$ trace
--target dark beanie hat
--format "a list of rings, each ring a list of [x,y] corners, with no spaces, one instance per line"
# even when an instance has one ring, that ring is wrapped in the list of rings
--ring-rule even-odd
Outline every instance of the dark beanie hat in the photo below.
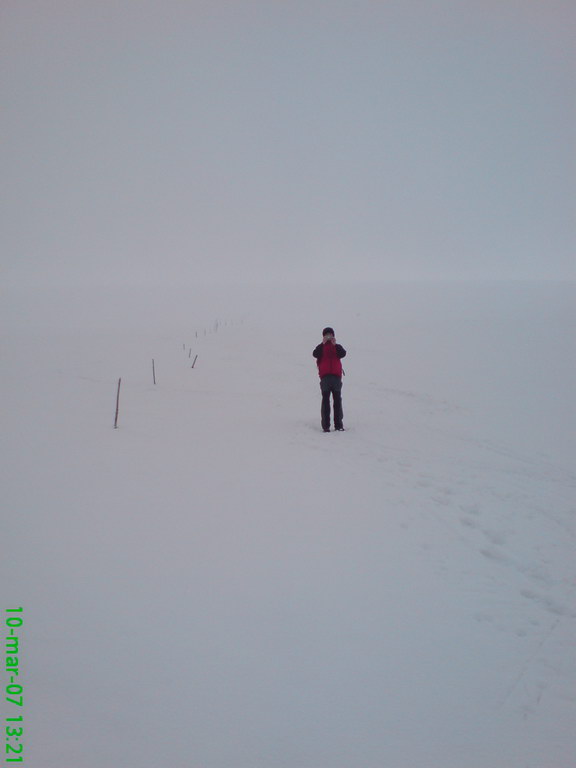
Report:
[[[333,328],[329,327],[327,327],[323,329],[322,334],[324,336],[328,334],[335,335]]]

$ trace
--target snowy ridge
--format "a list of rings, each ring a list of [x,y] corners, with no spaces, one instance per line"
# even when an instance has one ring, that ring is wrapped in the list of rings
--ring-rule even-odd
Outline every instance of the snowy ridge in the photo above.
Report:
[[[212,295],[187,328],[175,307],[160,332],[144,321],[131,332],[84,325],[66,331],[13,326],[5,336],[6,447],[2,488],[9,515],[10,556],[3,566],[4,603],[24,604],[27,612],[27,684],[30,691],[28,761],[29,768],[95,768],[107,762],[125,767],[232,768],[570,768],[575,762],[575,476],[570,471],[573,366],[564,334],[570,305],[561,289],[550,311],[548,288],[449,288],[359,288],[340,295],[334,305],[312,292],[268,288],[221,309]],[[320,396],[311,351],[327,322],[348,351],[343,398],[346,433],[322,434],[319,422]],[[119,429],[113,430],[115,381],[122,377]],[[506,371],[490,386],[499,359],[508,360]],[[518,326],[526,331],[527,346],[518,345]],[[547,386],[558,381],[553,409]],[[551,431],[541,430],[538,414],[545,414]],[[155,358],[157,385],[152,384],[151,358]],[[56,738],[56,722],[70,724]],[[537,357],[533,378],[525,374]]]

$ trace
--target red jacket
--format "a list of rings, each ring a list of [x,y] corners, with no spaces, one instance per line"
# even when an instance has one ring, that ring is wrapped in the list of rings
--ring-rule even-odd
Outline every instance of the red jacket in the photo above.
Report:
[[[313,356],[317,359],[318,371],[320,378],[332,374],[342,378],[342,365],[340,359],[346,355],[346,352],[342,346],[338,344],[333,344],[331,341],[318,345],[313,352]]]

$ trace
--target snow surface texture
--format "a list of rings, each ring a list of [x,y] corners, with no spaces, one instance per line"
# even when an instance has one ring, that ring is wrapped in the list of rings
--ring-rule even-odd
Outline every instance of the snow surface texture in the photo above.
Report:
[[[560,768],[576,766],[575,582],[574,405],[574,285],[513,283],[238,289],[218,287],[167,292],[7,297],[3,310],[2,607],[24,606],[21,663],[25,690],[26,748],[28,768],[158,768]],[[312,352],[325,325],[332,325],[347,352],[343,396],[346,433],[320,431],[320,393]],[[113,429],[116,383],[122,377],[119,428]]]

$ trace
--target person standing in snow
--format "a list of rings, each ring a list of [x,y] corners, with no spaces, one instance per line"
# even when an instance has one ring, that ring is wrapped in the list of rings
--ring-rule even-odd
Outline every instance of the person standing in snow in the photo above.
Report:
[[[333,398],[334,426],[336,431],[343,431],[343,414],[341,393],[343,373],[341,359],[346,355],[346,351],[341,345],[336,343],[334,331],[331,327],[325,327],[322,333],[323,341],[313,351],[313,355],[316,359],[320,381],[322,395],[321,416],[322,427],[324,432],[330,432],[330,417],[331,413],[330,398],[331,393]]]

